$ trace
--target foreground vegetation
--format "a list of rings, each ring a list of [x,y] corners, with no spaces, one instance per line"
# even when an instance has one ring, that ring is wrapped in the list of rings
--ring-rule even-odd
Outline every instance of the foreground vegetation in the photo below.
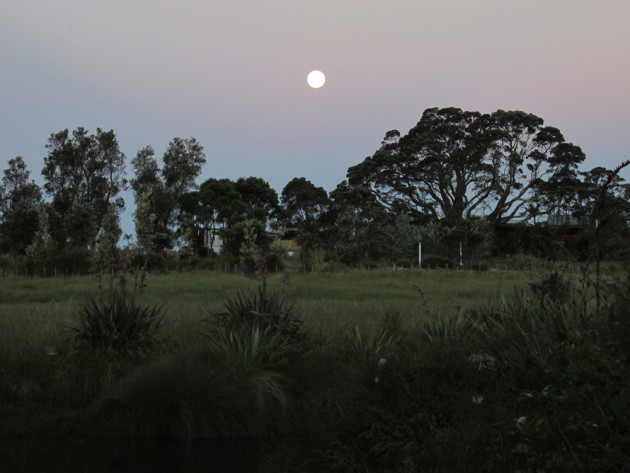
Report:
[[[2,438],[59,436],[76,437],[203,439],[253,437],[260,439],[261,471],[623,471],[630,462],[629,302],[630,286],[627,279],[610,272],[596,292],[587,273],[549,269],[523,271],[414,271],[360,272],[277,275],[263,282],[235,275],[210,273],[152,276],[143,281],[127,281],[124,291],[117,283],[100,288],[88,277],[36,279],[4,276],[0,290],[0,409]]]

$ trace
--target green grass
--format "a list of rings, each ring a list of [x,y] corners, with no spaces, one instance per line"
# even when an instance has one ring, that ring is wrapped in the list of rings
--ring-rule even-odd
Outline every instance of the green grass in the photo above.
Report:
[[[62,436],[70,429],[85,436],[164,436],[187,439],[255,435],[267,438],[272,431],[288,435],[267,454],[269,471],[283,471],[283,451],[292,459],[291,471],[459,471],[595,471],[593,466],[604,465],[609,472],[629,461],[630,404],[628,283],[608,292],[609,300],[621,302],[594,318],[592,290],[580,294],[579,272],[562,273],[562,281],[575,282],[567,302],[532,293],[529,285],[549,275],[547,271],[424,271],[320,272],[270,276],[267,291],[282,295],[300,311],[299,345],[253,326],[217,325],[211,314],[226,313],[225,302],[239,292],[260,286],[255,279],[224,273],[192,273],[149,276],[142,298],[165,309],[158,348],[142,353],[89,350],[78,353],[67,326],[76,326],[83,301],[99,292],[93,278],[1,278],[0,298],[0,418],[0,438],[39,431]]]
[[[510,293],[516,288],[526,288],[528,280],[527,274],[511,271],[477,273],[471,271],[371,272],[357,272],[291,274],[287,285],[283,281],[283,275],[273,275],[269,281],[269,290],[281,291],[300,308],[305,325],[310,330],[333,333],[341,329],[359,327],[370,328],[390,310],[400,311],[403,326],[413,326],[427,316],[449,313],[459,307],[468,308],[490,301],[496,301],[501,293]],[[33,354],[46,352],[60,344],[69,334],[63,328],[77,323],[80,306],[85,298],[98,292],[96,279],[92,277],[31,278],[8,276],[2,278],[0,289],[0,359],[10,364],[19,359],[28,359]],[[221,311],[225,299],[239,290],[257,286],[259,281],[234,274],[208,272],[171,275],[150,275],[145,282],[144,298],[165,307],[165,332],[176,345],[195,345],[204,326],[202,321],[212,312]],[[134,287],[132,278],[127,287]]]

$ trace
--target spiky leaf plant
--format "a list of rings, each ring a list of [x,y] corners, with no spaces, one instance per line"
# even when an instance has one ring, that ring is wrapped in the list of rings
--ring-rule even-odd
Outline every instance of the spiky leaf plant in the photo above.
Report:
[[[158,341],[157,335],[164,319],[164,312],[163,307],[145,303],[134,295],[118,289],[112,289],[101,295],[88,298],[83,304],[79,313],[78,325],[68,327],[73,334],[73,340],[76,346],[81,349],[88,348],[102,353],[117,354],[128,353],[143,354],[156,348]]]
[[[281,293],[268,293],[263,285],[255,291],[251,289],[237,292],[234,296],[225,298],[225,311],[211,314],[212,320],[218,327],[222,327],[228,332],[249,331],[256,327],[271,334],[297,342],[303,340],[303,335],[301,331],[302,323],[299,312],[294,303],[288,302]]]
[[[445,315],[439,314],[434,317],[428,317],[422,321],[421,332],[423,338],[430,342],[440,342],[446,340],[455,340],[463,335],[468,323],[468,318],[462,310],[458,310],[455,315],[447,314]]]
[[[545,366],[558,358],[563,350],[563,345],[570,344],[573,338],[588,330],[592,324],[593,316],[589,313],[583,313],[572,305],[562,304],[545,297],[540,301],[535,301],[523,294],[517,295],[510,299],[502,298],[500,305],[496,308],[491,308],[472,310],[467,313],[471,330],[467,333],[479,342],[491,345],[503,352],[500,356],[508,363],[529,359],[534,361],[541,366]]]
[[[216,359],[227,360],[232,368],[239,373],[249,374],[269,369],[276,369],[286,364],[294,348],[290,340],[276,333],[269,326],[263,329],[257,325],[250,329],[244,330],[229,330],[225,327],[218,327],[211,339],[211,352]]]
[[[386,328],[366,330],[362,331],[357,325],[352,329],[346,329],[343,333],[343,350],[351,360],[371,364],[382,356],[387,353],[388,349],[396,342],[396,337],[390,334]]]

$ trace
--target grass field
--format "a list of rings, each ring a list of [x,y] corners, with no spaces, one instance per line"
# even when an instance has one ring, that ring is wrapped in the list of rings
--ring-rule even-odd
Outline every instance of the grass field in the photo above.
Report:
[[[86,300],[105,294],[91,277],[47,278],[2,277],[0,283],[0,438],[58,436],[161,437],[184,439],[254,436],[263,439],[269,451],[261,471],[558,471],[593,471],[595,465],[605,465],[604,471],[621,471],[630,459],[630,399],[628,283],[609,284],[619,277],[608,270],[601,313],[594,312],[594,292],[576,271],[562,274],[559,280],[549,279],[550,268],[539,271],[360,271],[269,275],[266,293],[257,293],[261,282],[240,275],[210,272],[149,275],[141,298],[164,312],[144,312],[123,298],[122,310],[142,315],[115,333],[100,332],[115,312],[98,312],[115,305],[84,305]],[[163,315],[160,326],[142,325],[151,314]],[[529,284],[552,280],[542,293],[534,293]],[[127,328],[140,329],[126,344]]]
[[[307,328],[318,331],[332,331],[357,325],[368,327],[389,312],[401,313],[404,325],[409,326],[434,315],[456,313],[460,308],[466,309],[499,301],[499,296],[512,294],[514,290],[524,290],[537,275],[531,272],[505,271],[476,272],[472,271],[426,271],[310,273],[271,276],[268,283],[270,291],[283,292],[300,310]],[[98,283],[94,277],[28,278],[22,277],[4,277],[0,289],[0,352],[4,361],[10,363],[49,351],[64,342],[65,328],[75,322],[81,302],[90,295],[98,293]],[[145,298],[165,307],[167,333],[174,341],[189,340],[204,326],[200,323],[212,312],[220,311],[225,298],[239,290],[256,287],[260,283],[254,279],[238,275],[210,272],[148,276],[143,294]],[[128,283],[130,287],[135,284],[133,280]]]

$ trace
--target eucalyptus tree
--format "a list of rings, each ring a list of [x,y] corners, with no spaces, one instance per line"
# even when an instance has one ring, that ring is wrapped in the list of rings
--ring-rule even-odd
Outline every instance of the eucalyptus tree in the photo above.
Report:
[[[8,166],[3,172],[2,184],[0,186],[0,251],[13,251],[17,253],[23,253],[32,241],[39,226],[39,220],[37,206],[41,200],[41,191],[39,187],[33,180],[29,180],[30,173],[21,155],[8,161]]]
[[[67,129],[51,135],[46,146],[48,153],[44,160],[43,176],[45,181],[44,190],[52,198],[50,227],[53,238],[63,246],[80,247],[93,247],[104,216],[113,205],[118,214],[124,209],[124,200],[118,194],[126,188],[127,182],[125,178],[125,156],[120,150],[118,141],[113,130],[104,131],[97,127],[96,134],[91,134],[81,126],[71,133]]]
[[[147,146],[139,150],[131,162],[134,172],[134,176],[130,182],[134,195],[136,206],[133,217],[135,225],[137,243],[144,252],[159,252],[172,247],[172,239],[169,227],[173,205],[173,200],[163,182],[153,147]]]
[[[144,248],[154,252],[160,252],[174,247],[177,237],[176,224],[180,219],[180,204],[184,195],[196,188],[195,180],[200,175],[203,165],[206,161],[203,148],[195,138],[184,139],[176,137],[171,140],[163,155],[161,170],[155,157],[155,150],[150,146],[141,149],[132,161],[134,175],[131,184],[136,202],[136,210],[134,217],[138,242]]]
[[[453,108],[432,108],[426,110],[417,125],[403,136],[396,130],[387,132],[379,150],[359,164],[349,168],[347,176],[350,185],[364,187],[386,208],[403,210],[418,218],[425,216],[454,223],[477,216],[484,216],[492,223],[505,222],[514,218],[528,219],[538,211],[533,204],[541,198],[544,183],[560,174],[575,175],[578,166],[585,158],[579,147],[566,142],[557,128],[543,126],[543,119],[521,111],[497,111],[491,114],[485,114]]]

